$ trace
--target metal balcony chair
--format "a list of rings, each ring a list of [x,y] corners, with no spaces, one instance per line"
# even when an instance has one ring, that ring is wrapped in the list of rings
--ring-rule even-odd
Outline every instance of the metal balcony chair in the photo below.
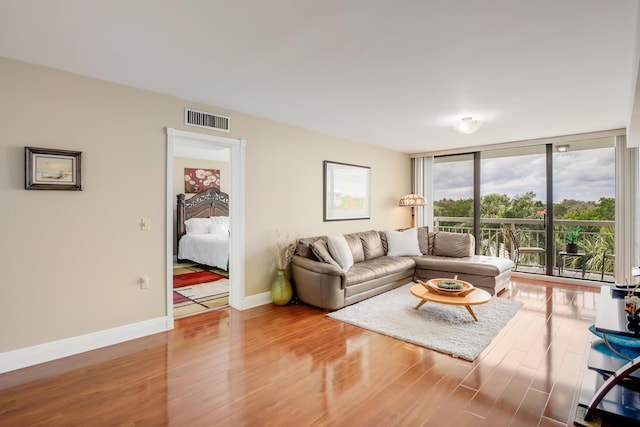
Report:
[[[615,260],[615,254],[607,254],[607,253],[606,249],[603,254],[602,264],[601,269],[601,281],[604,281],[605,269],[605,263],[607,259],[611,259]]]
[[[521,254],[537,254],[539,258],[546,253],[546,249],[539,247],[532,247],[520,246],[518,242],[512,229],[506,227],[504,230],[505,239],[510,241],[511,245],[512,253],[511,251],[512,259],[515,264],[515,269],[517,270],[519,261]],[[545,259],[544,255],[541,259]],[[540,265],[544,265],[543,261]]]

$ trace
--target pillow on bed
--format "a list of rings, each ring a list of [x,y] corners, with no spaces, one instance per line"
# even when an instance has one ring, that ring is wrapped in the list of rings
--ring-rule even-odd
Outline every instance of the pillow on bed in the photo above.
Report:
[[[207,234],[210,232],[208,227],[212,224],[210,218],[191,218],[185,221],[186,234]]]
[[[229,217],[227,216],[214,216],[210,217],[211,222],[215,224],[223,224],[227,226],[228,228],[229,224]]]
[[[224,237],[228,237],[229,235],[229,229],[226,225],[222,224],[210,224],[209,227],[209,233],[213,235],[216,235]]]

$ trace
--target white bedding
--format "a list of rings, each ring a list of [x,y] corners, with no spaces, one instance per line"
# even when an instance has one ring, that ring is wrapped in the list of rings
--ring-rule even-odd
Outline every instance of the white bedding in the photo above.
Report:
[[[186,234],[180,239],[178,247],[178,259],[187,259],[198,263],[215,267],[225,270],[228,270],[229,248],[229,237],[218,234]]]

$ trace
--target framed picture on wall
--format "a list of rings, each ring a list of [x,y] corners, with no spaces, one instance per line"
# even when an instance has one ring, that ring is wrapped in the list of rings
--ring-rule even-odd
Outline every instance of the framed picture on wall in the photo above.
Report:
[[[81,167],[81,152],[75,151],[52,149],[29,147],[25,147],[25,189],[34,190],[73,190],[78,191],[82,190]]]
[[[370,219],[370,167],[328,161],[324,161],[324,212],[323,221],[329,221]]]
[[[220,190],[220,169],[190,168],[184,168],[185,184],[185,193],[200,193],[210,188],[214,188]]]

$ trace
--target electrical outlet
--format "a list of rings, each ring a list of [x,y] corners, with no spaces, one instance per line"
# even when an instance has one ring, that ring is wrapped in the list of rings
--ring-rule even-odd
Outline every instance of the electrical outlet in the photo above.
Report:
[[[150,220],[149,218],[141,218],[140,225],[142,231],[149,231],[151,227]]]
[[[140,289],[149,289],[150,285],[149,275],[145,275],[140,278]]]

